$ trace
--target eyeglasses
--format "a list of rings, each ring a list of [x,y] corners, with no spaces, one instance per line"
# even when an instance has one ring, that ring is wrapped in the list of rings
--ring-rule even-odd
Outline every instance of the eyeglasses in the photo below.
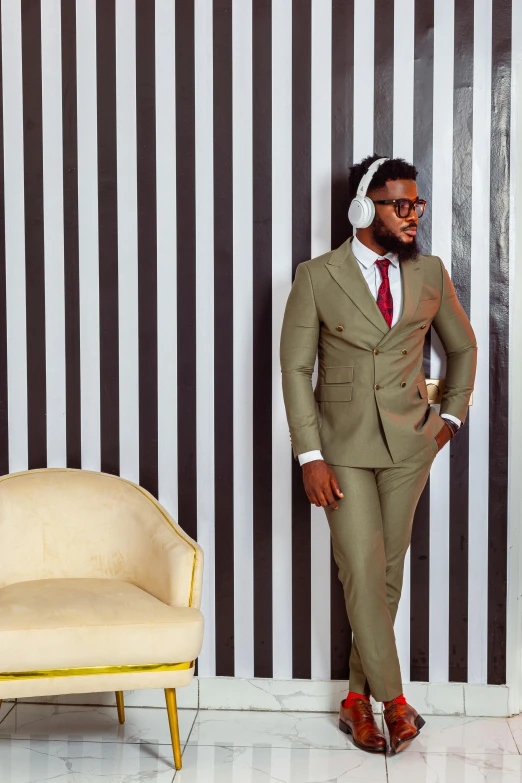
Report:
[[[405,198],[401,199],[375,200],[374,199],[373,204],[394,204],[397,216],[403,219],[407,218],[411,213],[414,208],[416,213],[420,219],[423,215],[428,202],[423,199],[416,199],[415,201]]]

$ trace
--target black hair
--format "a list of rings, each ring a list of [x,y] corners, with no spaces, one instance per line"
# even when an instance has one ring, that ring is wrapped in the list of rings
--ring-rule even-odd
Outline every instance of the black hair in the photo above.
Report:
[[[384,187],[387,181],[403,179],[408,180],[416,180],[418,173],[416,167],[401,158],[390,158],[379,167],[372,178],[368,190]],[[351,166],[349,180],[349,199],[350,203],[355,196],[361,180],[364,175],[369,169],[372,163],[385,156],[376,154],[365,158],[360,162]]]

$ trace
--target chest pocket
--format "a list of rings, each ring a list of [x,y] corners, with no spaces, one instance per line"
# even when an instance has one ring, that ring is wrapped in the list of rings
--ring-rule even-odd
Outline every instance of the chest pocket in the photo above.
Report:
[[[438,311],[440,304],[440,298],[427,298],[425,299],[421,299],[419,300],[417,308],[415,312],[415,316],[424,319],[433,319]]]

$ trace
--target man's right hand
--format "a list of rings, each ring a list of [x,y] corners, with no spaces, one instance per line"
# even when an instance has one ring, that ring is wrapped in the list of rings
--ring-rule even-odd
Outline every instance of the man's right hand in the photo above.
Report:
[[[303,480],[306,493],[310,502],[318,507],[325,507],[330,506],[334,509],[338,508],[337,498],[345,497],[339,487],[336,476],[332,468],[324,460],[314,460],[304,464],[302,468],[303,474]]]

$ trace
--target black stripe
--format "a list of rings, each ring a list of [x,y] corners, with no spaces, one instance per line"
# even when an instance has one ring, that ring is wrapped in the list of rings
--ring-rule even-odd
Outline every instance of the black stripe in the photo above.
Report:
[[[191,537],[197,538],[197,505],[195,501],[197,489],[196,438],[196,225],[195,202],[195,129],[194,18],[194,0],[176,0],[176,124],[177,252],[177,355],[178,399],[178,512],[180,524]]]
[[[46,425],[46,368],[45,313],[44,240],[43,210],[42,98],[41,49],[41,14],[40,3],[29,0],[22,0],[22,56],[23,90],[24,158],[25,258],[26,284],[28,447],[28,469],[47,467]]]
[[[354,51],[354,0],[333,0],[332,9],[332,182],[331,235],[332,247],[339,247],[352,231],[346,215],[349,207],[348,192],[349,168],[353,161],[353,73]],[[331,679],[347,679],[349,674],[349,658],[351,650],[351,629],[347,617],[342,585],[338,577],[338,570],[332,554],[331,559],[330,613],[331,617]]]
[[[393,157],[393,93],[394,71],[394,0],[375,0],[374,97],[374,149],[379,155]]]
[[[474,0],[457,0],[455,5],[454,66],[453,163],[452,263],[452,277],[461,305],[470,316],[471,250],[472,160],[474,9]],[[449,551],[449,681],[466,682],[468,673],[468,590],[469,496],[469,429],[467,420],[450,446],[450,516]]]
[[[81,398],[80,353],[79,291],[78,191],[77,126],[76,23],[76,13],[75,0],[61,0],[62,81],[63,185],[64,235],[65,339],[66,363],[65,371],[66,387],[66,429],[67,467],[81,469]]]
[[[311,251],[311,0],[292,0],[292,263],[294,273],[298,264],[310,258]],[[311,515],[310,504],[303,489],[302,470],[297,461],[292,459],[292,654],[294,678],[311,678],[311,579],[310,568],[311,546]]]
[[[157,360],[157,228],[156,205],[156,148],[155,123],[155,0],[136,0],[136,97],[137,119],[137,190],[138,264],[139,366],[139,444],[140,484],[157,497],[158,493],[158,399]]]
[[[98,184],[99,277],[100,335],[100,399],[101,471],[119,475],[120,458],[119,453],[119,346],[118,323],[118,238],[117,183],[116,90],[116,55],[115,0],[96,0],[97,81]]]
[[[506,682],[506,634],[508,459],[509,320],[509,253],[510,141],[511,51],[512,11],[511,0],[493,0],[492,19],[492,98],[490,222],[490,313],[489,376],[490,380],[489,453],[489,485],[488,608],[488,684],[502,684]]]
[[[431,202],[432,187],[433,117],[433,52],[434,0],[415,0],[414,141],[414,163],[419,170],[418,183],[419,195]],[[411,543],[410,680],[428,681],[429,676],[429,585],[430,571],[429,550],[430,536],[429,479],[415,512]],[[431,252],[431,213],[429,210],[419,223],[419,242],[423,252]],[[424,371],[428,375],[430,371],[429,354],[431,340],[427,337],[425,347]]]
[[[7,349],[7,318],[6,309],[7,305],[6,288],[5,224],[4,162],[3,103],[2,35],[1,1],[0,2],[0,475],[8,474],[9,470],[8,412]]]
[[[272,402],[272,204],[271,189],[272,185],[271,34],[271,0],[253,0],[253,218],[253,449],[253,516],[254,564],[254,677],[273,677],[272,643]]]
[[[433,68],[434,46],[434,0],[415,0],[414,87],[414,118],[413,163],[419,168],[417,181],[419,196],[428,199],[429,207],[419,223],[419,234],[418,238],[422,252],[430,254],[432,241],[431,230],[432,168],[433,142]]]
[[[213,11],[214,50],[213,54],[214,86],[214,284],[215,416],[215,575],[216,609],[216,675],[234,676],[234,511],[233,476],[234,462],[233,445],[233,229],[232,184],[232,0],[214,0]]]

